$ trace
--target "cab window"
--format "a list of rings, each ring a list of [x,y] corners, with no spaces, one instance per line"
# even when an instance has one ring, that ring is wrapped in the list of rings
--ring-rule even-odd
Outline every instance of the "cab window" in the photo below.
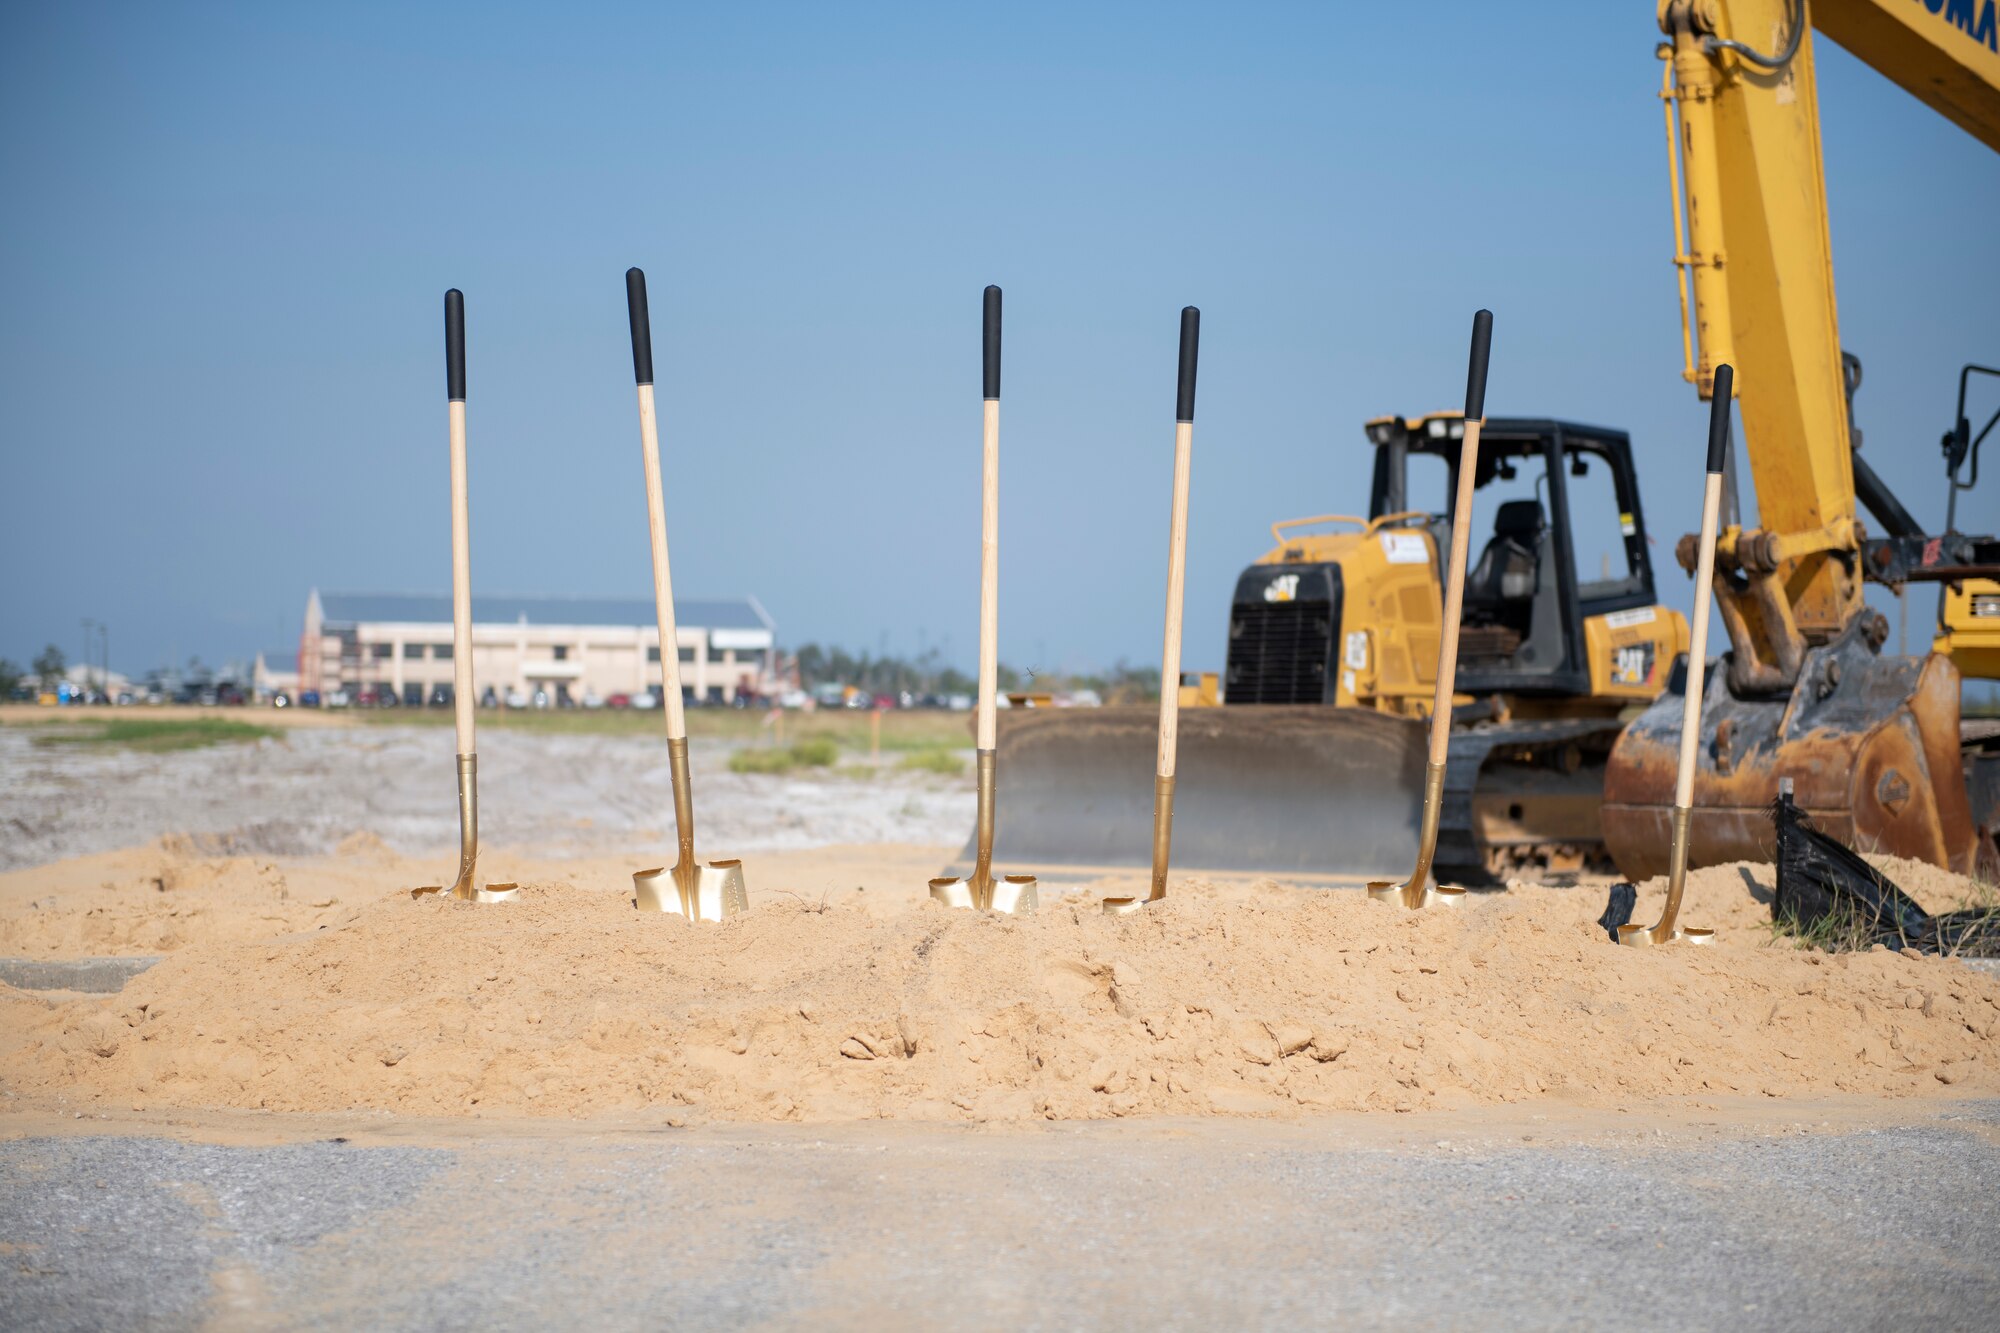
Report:
[[[1566,450],[1566,482],[1578,596],[1586,602],[1620,596],[1635,587],[1627,540],[1635,534],[1629,499],[1621,494],[1612,461],[1605,453],[1588,445],[1572,443]]]

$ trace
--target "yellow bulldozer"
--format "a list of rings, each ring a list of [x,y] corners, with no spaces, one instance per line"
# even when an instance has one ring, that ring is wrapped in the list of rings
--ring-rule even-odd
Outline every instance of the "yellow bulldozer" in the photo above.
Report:
[[[1926,534],[1862,458],[1853,413],[1861,365],[1839,345],[1811,48],[1815,26],[1987,145],[2000,151],[2000,64],[1991,5],[1852,1],[1740,0],[1662,0],[1657,9],[1687,378],[1708,399],[1715,365],[1732,362],[1760,525],[1746,529],[1731,501],[1717,549],[1715,594],[1730,651],[1715,663],[1687,664],[1685,618],[1658,603],[1631,445],[1624,432],[1552,419],[1489,418],[1484,429],[1438,864],[1460,874],[1506,877],[1609,864],[1636,878],[1664,871],[1685,671],[1707,670],[1691,833],[1694,865],[1770,856],[1768,809],[1784,780],[1822,828],[1850,843],[1969,872],[2000,857],[2000,723],[1960,721],[1960,673],[2000,676],[2000,541],[1956,533]],[[1276,524],[1273,548],[1241,574],[1232,600],[1225,672],[1184,690],[1181,717],[1175,867],[1337,881],[1395,870],[1414,855],[1439,619],[1441,561],[1464,421],[1445,413],[1367,422],[1374,459],[1367,513]],[[1074,878],[1147,864],[1153,807],[1151,709],[1022,709],[1001,719],[998,861],[1007,869]],[[1866,582],[1943,584],[1936,645],[1924,656],[1884,654],[1888,623],[1862,599]],[[1976,479],[1981,430],[1966,418],[1967,366],[1944,447],[1953,500]],[[1857,500],[1882,528],[1871,536]]]

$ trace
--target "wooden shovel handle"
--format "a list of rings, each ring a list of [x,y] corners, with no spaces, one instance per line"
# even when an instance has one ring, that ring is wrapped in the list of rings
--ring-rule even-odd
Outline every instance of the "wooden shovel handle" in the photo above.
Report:
[[[1475,314],[1470,350],[1464,422],[1443,602],[1439,653],[1428,759],[1433,766],[1446,763],[1462,613],[1462,604],[1491,341],[1492,313],[1482,308]]]
[[[980,606],[976,747],[980,753],[991,753],[997,745],[997,587],[998,559],[999,413],[1002,295],[999,287],[988,285],[983,292],[982,329],[983,408],[982,419]]]
[[[626,281],[642,444],[642,457],[661,665],[663,714],[669,743],[685,739],[686,727],[678,666],[679,658],[659,454],[647,292],[643,271],[635,267],[627,270]]]
[[[445,293],[445,311],[450,457],[454,708],[457,754],[463,762],[475,753],[474,681],[470,597],[468,471],[466,435],[466,392],[463,294],[456,288]]]
[[[1192,432],[1197,375],[1200,311],[1190,305],[1181,312],[1179,367],[1176,401],[1176,425],[1168,575],[1160,686],[1161,692],[1156,777],[1170,780],[1176,773],[1178,701],[1182,640]]]
[[[1723,474],[1729,446],[1733,367],[1724,363],[1715,368],[1701,527],[1698,540],[1694,603],[1690,624],[1690,649],[1685,678],[1682,726],[1676,781],[1675,806],[1689,809],[1698,754],[1714,564]]]

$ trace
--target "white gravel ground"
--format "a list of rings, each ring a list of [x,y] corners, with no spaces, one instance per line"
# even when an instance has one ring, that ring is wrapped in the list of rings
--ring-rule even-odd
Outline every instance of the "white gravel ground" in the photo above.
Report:
[[[80,746],[36,746],[27,728],[0,729],[0,871],[142,844],[168,833],[191,834],[224,850],[271,855],[326,855],[351,833],[367,830],[401,853],[428,854],[450,849],[457,840],[456,779],[450,731],[441,728],[374,726],[291,730],[276,739],[158,755]],[[482,844],[544,855],[597,855],[667,846],[672,836],[671,794],[664,742],[649,738],[540,734],[493,729],[479,737]],[[741,853],[800,849],[832,843],[960,843],[968,835],[974,804],[970,780],[863,765],[777,776],[733,774],[727,767],[729,744],[696,740],[691,747],[698,819],[705,844]]]

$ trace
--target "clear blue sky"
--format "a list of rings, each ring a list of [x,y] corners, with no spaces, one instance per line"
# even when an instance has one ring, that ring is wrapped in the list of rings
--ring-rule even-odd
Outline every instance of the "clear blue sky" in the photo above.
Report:
[[[338,6],[8,5],[0,16],[0,653],[22,662],[52,638],[77,655],[80,616],[109,621],[117,668],[294,648],[307,589],[444,591],[449,576],[440,293],[468,293],[475,586],[490,592],[642,594],[649,572],[621,272],[635,262],[651,274],[675,573],[683,595],[758,594],[791,645],[813,639],[904,652],[942,643],[967,663],[976,635],[979,288],[1007,289],[1002,656],[1024,667],[1158,660],[1177,309],[1205,310],[1188,593],[1190,668],[1220,665],[1228,592],[1276,518],[1366,506],[1364,417],[1450,406],[1460,395],[1468,314],[1483,303],[1498,313],[1490,412],[1558,414],[1632,431],[1670,603],[1690,593],[1666,552],[1695,515],[1704,409],[1682,382],[1652,0],[1558,4]],[[1870,457],[1923,521],[1942,523],[1941,434],[1961,361],[2000,362],[2000,159],[1826,41],[1817,47],[1843,338],[1868,364],[1860,410]],[[1994,491],[1960,520],[2000,525]]]

